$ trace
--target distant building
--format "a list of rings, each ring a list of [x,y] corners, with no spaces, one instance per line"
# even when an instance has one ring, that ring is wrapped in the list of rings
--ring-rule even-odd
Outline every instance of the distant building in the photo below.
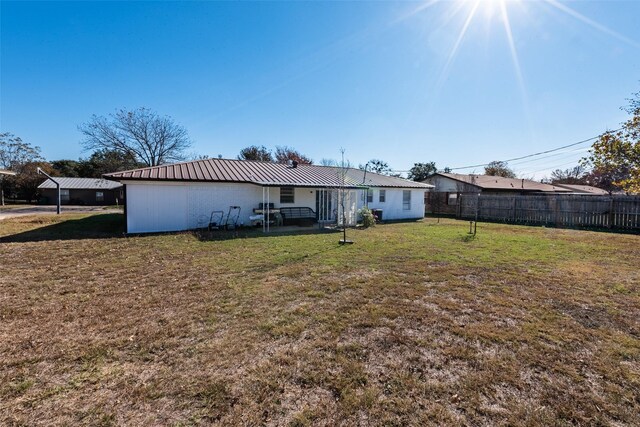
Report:
[[[559,187],[565,188],[576,194],[600,195],[609,195],[609,192],[603,189],[587,185],[563,184],[554,184]]]
[[[432,191],[427,192],[425,201],[426,213],[447,214],[456,214],[460,194],[501,195],[554,194],[570,194],[578,191],[555,185],[546,184],[526,179],[507,178],[495,176],[470,174],[440,173],[435,173],[422,182],[435,186]]]
[[[61,193],[61,203],[68,205],[115,205],[124,203],[124,196],[123,185],[117,182],[99,178],[83,178],[61,177],[54,177],[54,179],[60,183]],[[38,186],[41,191],[43,204],[56,204],[57,198],[57,194],[56,183],[48,179]]]

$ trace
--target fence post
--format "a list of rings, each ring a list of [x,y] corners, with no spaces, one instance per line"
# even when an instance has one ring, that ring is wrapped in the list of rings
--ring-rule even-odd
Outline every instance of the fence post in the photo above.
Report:
[[[609,209],[608,228],[613,228],[615,219],[614,208],[614,199],[612,196],[610,199]]]

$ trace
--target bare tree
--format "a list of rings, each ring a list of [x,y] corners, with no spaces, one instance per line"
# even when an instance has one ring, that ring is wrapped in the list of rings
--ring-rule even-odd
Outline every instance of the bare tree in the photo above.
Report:
[[[185,150],[192,145],[185,128],[175,122],[169,116],[161,116],[145,107],[130,111],[121,108],[108,117],[94,115],[87,123],[82,124],[78,128],[85,138],[82,143],[86,149],[117,151],[147,166],[154,166],[173,161],[183,160],[185,156]]]
[[[343,244],[349,244],[354,242],[347,240],[346,234],[347,222],[347,212],[349,192],[350,191],[347,187],[347,175],[351,166],[349,161],[345,161],[344,156],[345,149],[341,149],[341,161],[338,166],[338,171],[337,171],[339,183],[337,198],[339,212],[338,213],[342,218],[343,239],[338,243]]]
[[[338,164],[336,160],[327,158],[322,158],[319,163],[320,165],[325,166],[331,166],[335,167]]]
[[[553,184],[586,184],[587,177],[587,173],[583,165],[578,165],[574,167],[566,170],[557,169],[552,172],[550,182]]]
[[[41,154],[40,147],[30,145],[29,143],[23,142],[21,138],[9,133],[0,133],[0,169],[9,169],[19,174],[5,178],[0,174],[0,204],[4,205],[4,198],[5,192],[10,193],[20,191],[29,187],[29,197],[34,197],[31,193],[36,193],[25,183],[31,183],[35,175],[35,180],[42,179],[35,174],[35,169],[28,165],[39,164],[45,161]]]

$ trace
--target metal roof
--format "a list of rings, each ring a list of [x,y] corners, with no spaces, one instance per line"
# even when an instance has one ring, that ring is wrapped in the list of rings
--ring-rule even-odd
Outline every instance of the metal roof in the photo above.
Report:
[[[224,159],[206,159],[188,162],[150,167],[120,172],[105,174],[105,178],[118,181],[137,180],[169,181],[212,182],[230,182],[249,183],[266,186],[327,187],[341,187],[341,169],[337,167],[300,164],[294,167],[288,165],[268,162]],[[431,185],[399,178],[368,172],[364,176],[364,170],[349,168],[346,172],[346,186],[352,188],[364,186],[369,187],[411,188],[430,189]]]
[[[568,189],[576,193],[590,194],[595,195],[607,195],[610,193],[603,189],[587,185],[567,184],[556,184],[557,186]]]
[[[60,189],[72,189],[109,190],[121,187],[120,183],[100,178],[86,178],[64,177],[54,177],[54,179],[60,183]],[[38,186],[39,189],[56,189],[56,184],[52,181],[48,179]]]
[[[558,186],[538,182],[526,179],[508,178],[496,176],[469,174],[441,173],[437,173],[433,175],[438,175],[478,187],[485,190],[511,190],[541,192],[551,192],[568,193],[572,191]]]

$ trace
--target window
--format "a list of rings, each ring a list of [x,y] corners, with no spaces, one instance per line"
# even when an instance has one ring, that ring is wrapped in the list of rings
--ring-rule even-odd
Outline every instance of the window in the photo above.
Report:
[[[367,203],[373,203],[373,190],[371,189],[367,189]]]
[[[384,203],[386,200],[386,190],[379,190],[379,203]]]
[[[450,205],[457,205],[458,197],[457,193],[449,193],[447,199],[447,204]]]
[[[411,208],[411,190],[403,190],[403,210],[410,210]]]
[[[294,203],[294,187],[280,187],[280,202],[281,204],[288,203]]]
[[[60,197],[61,201],[66,201],[67,203],[70,199],[70,196],[69,189],[61,189],[60,192]]]
[[[104,192],[100,191],[96,191],[96,202],[103,202],[104,200]]]

